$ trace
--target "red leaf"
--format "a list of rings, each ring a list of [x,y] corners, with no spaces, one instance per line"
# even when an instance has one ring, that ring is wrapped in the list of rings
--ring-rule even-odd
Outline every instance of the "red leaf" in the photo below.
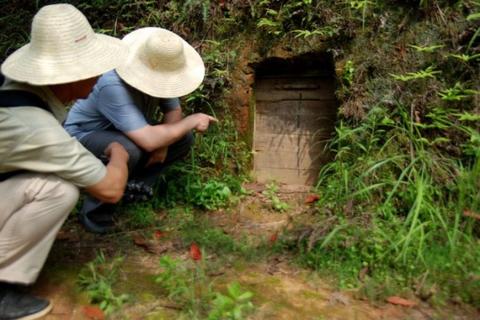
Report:
[[[105,316],[103,312],[100,308],[93,306],[86,306],[84,307],[83,308],[83,312],[89,319],[100,320],[104,320],[105,318]]]
[[[194,243],[192,243],[190,249],[190,255],[193,260],[197,261],[202,259],[202,254],[200,248]]]
[[[270,244],[271,245],[272,245],[277,241],[278,237],[278,233],[276,232],[271,235],[269,240]]]
[[[320,199],[319,195],[315,194],[310,194],[306,196],[305,201],[306,204],[310,204],[315,202],[319,200]]]
[[[387,301],[388,302],[392,304],[397,305],[408,307],[412,307],[417,305],[417,303],[413,301],[409,300],[396,296],[391,296],[386,299]]]

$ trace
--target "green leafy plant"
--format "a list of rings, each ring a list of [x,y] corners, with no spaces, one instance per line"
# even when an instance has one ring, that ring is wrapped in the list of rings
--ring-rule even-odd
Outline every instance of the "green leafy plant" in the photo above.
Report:
[[[126,294],[118,295],[114,293],[113,286],[117,280],[118,271],[123,260],[121,257],[116,257],[110,262],[107,261],[102,251],[100,251],[92,262],[89,262],[79,273],[77,282],[80,287],[87,292],[87,294],[90,298],[92,303],[98,303],[100,308],[108,315],[123,305],[130,297]]]
[[[208,316],[208,320],[240,320],[245,319],[247,314],[252,311],[254,307],[252,301],[253,293],[249,291],[243,291],[238,282],[233,282],[227,288],[227,294],[225,295],[217,292],[215,298],[212,303],[212,309]]]
[[[160,265],[162,272],[156,277],[155,281],[165,290],[167,297],[182,307],[183,313],[187,313],[191,318],[223,319],[243,319],[244,316],[253,309],[253,305],[250,301],[253,295],[251,292],[244,292],[237,283],[230,284],[227,289],[227,296],[213,290],[211,279],[207,276],[206,271],[208,265],[204,260],[193,262],[176,260],[168,256],[163,256],[160,260]]]
[[[403,75],[389,74],[396,80],[404,81],[404,82],[413,80],[429,78],[435,78],[436,75],[441,73],[441,71],[435,70],[433,66],[430,66],[426,68],[426,69],[415,72],[409,72]]]
[[[265,29],[269,34],[279,35],[281,32],[280,27],[281,29],[281,23],[278,22],[270,19],[268,18],[261,18],[257,24],[258,27],[261,28]]]
[[[450,54],[449,57],[452,57],[466,63],[480,59],[480,54],[475,54],[471,55],[465,54]]]
[[[309,38],[313,36],[328,37],[332,37],[337,34],[338,34],[338,28],[333,27],[329,26],[326,26],[312,31],[306,30],[293,30],[293,33],[295,33],[295,38],[305,38],[303,39]]]
[[[342,78],[344,82],[347,86],[350,86],[352,83],[355,72],[355,69],[354,64],[352,60],[348,60],[345,64],[345,66],[343,70]]]
[[[443,90],[439,92],[439,96],[440,96],[442,100],[449,101],[459,101],[472,96],[480,93],[479,91],[469,89],[465,89],[461,83],[457,82],[458,83],[455,83],[454,87]]]
[[[175,301],[180,302],[184,302],[188,300],[190,295],[192,295],[191,288],[191,280],[190,271],[185,266],[185,265],[167,255],[160,257],[159,264],[163,271],[155,278],[155,282],[159,283],[163,289],[167,291],[167,297]]]
[[[350,8],[354,9],[358,11],[361,11],[362,17],[362,26],[364,29],[365,25],[366,17],[367,10],[369,6],[374,4],[375,3],[369,0],[348,0],[348,2],[350,6]]]
[[[425,46],[409,45],[409,47],[414,48],[417,52],[421,52],[432,53],[436,51],[436,50],[444,47],[444,45],[435,45]]]
[[[276,211],[282,212],[286,211],[289,207],[287,203],[281,201],[277,194],[279,189],[277,185],[273,182],[267,184],[265,190],[261,193],[264,195],[268,198],[271,204],[271,207]]]

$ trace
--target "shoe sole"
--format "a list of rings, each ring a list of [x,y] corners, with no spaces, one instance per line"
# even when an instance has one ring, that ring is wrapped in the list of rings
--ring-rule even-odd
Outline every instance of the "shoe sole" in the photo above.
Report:
[[[51,311],[53,307],[51,303],[47,306],[47,307],[36,313],[35,314],[31,314],[27,316],[16,319],[18,320],[32,320],[37,319],[46,315]]]

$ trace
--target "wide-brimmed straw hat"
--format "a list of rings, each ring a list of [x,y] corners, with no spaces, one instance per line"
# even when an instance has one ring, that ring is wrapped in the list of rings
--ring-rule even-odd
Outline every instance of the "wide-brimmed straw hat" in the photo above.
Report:
[[[131,86],[153,97],[170,98],[183,96],[195,90],[202,82],[205,72],[205,68],[202,59],[195,49],[175,33],[161,28],[148,27],[136,30],[125,36],[122,40],[129,48],[129,56],[126,63],[122,66],[116,69],[120,77]]]
[[[126,60],[128,49],[119,39],[104,35],[95,33],[84,15],[72,5],[66,4],[47,5],[40,9],[33,19],[31,33],[31,42],[12,53],[1,66],[2,73],[9,78],[21,82],[25,82],[35,85],[49,85],[73,82],[97,76],[120,65]]]

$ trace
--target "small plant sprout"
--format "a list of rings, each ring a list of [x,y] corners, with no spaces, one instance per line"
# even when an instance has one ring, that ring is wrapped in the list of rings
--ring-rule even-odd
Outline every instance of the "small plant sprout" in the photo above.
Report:
[[[480,59],[480,54],[469,55],[465,54],[451,54],[448,56],[459,60],[465,63],[467,63],[471,61],[474,61]]]
[[[338,33],[338,29],[330,26],[325,26],[325,27],[311,31],[307,30],[293,30],[293,33],[295,33],[295,38],[302,38],[304,39],[309,38],[313,36],[330,37],[331,37]]]
[[[473,122],[476,121],[480,121],[480,115],[476,114],[473,114],[468,112],[465,112],[460,114],[455,114],[453,115],[457,116],[459,121],[469,121]]]
[[[355,71],[355,69],[354,64],[352,60],[348,60],[345,65],[342,76],[342,78],[347,85],[350,86],[352,83]]]
[[[80,287],[86,291],[92,303],[98,303],[100,308],[107,314],[110,314],[114,311],[122,306],[130,297],[126,294],[117,295],[113,292],[112,285],[116,282],[118,271],[123,260],[123,257],[116,257],[110,262],[107,261],[102,251],[100,251],[95,259],[87,264],[80,272],[78,278],[78,283]]]
[[[410,45],[408,46],[414,49],[418,52],[432,53],[436,51],[438,49],[444,47],[444,45],[438,45],[424,46]]]
[[[409,72],[403,75],[389,74],[396,80],[404,81],[404,82],[413,80],[429,78],[435,78],[435,75],[439,74],[442,72],[440,71],[435,70],[433,66],[429,66],[429,67],[423,70],[421,70],[417,72]]]
[[[259,28],[263,28],[264,29],[270,34],[278,35],[282,32],[279,30],[281,27],[281,23],[276,21],[274,21],[268,18],[262,18],[258,21],[257,25]]]
[[[233,282],[228,286],[226,295],[217,292],[216,297],[213,301],[213,307],[208,316],[208,320],[218,320],[222,319],[235,320],[240,320],[245,319],[247,314],[254,309],[254,307],[251,301],[253,293],[249,291],[243,291],[239,284],[237,282]]]
[[[365,23],[366,14],[368,6],[374,4],[372,1],[366,0],[349,0],[350,8],[357,10],[362,12],[362,26],[364,29]]]
[[[457,82],[454,86],[454,87],[443,90],[439,92],[439,96],[440,96],[442,100],[449,101],[459,101],[469,97],[480,93],[479,91],[468,89],[464,89],[461,83]]]
[[[288,204],[280,200],[280,199],[277,195],[278,190],[279,190],[278,186],[274,183],[273,182],[266,185],[266,189],[261,193],[264,195],[270,200],[272,208],[276,211],[280,212],[284,212],[285,211],[289,208]]]

